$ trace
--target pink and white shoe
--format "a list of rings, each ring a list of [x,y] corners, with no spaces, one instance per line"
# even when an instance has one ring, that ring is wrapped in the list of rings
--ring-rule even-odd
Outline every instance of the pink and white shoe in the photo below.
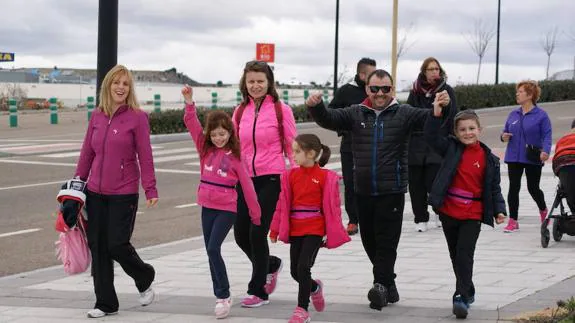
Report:
[[[304,309],[300,307],[298,307],[297,306],[288,322],[289,323],[307,323],[311,322],[311,318],[308,312]]]
[[[229,315],[232,304],[232,300],[231,296],[225,299],[217,299],[214,311],[215,315],[217,319],[221,319],[225,318]]]
[[[323,283],[319,280],[315,280],[319,287],[317,291],[311,293],[311,297],[312,303],[314,307],[317,312],[323,312],[325,308],[325,301],[323,293]]]
[[[504,232],[507,233],[511,233],[519,231],[519,225],[517,221],[511,218],[510,217],[507,225],[504,229]]]
[[[242,307],[253,308],[260,307],[260,306],[269,304],[269,300],[264,300],[254,295],[249,295],[242,300],[241,305]]]
[[[540,214],[541,222],[543,222],[546,218],[548,214],[548,209],[543,209],[545,210],[540,210]]]
[[[271,274],[267,274],[266,279],[266,284],[264,285],[264,289],[267,294],[270,295],[274,292],[277,286],[278,278],[279,274],[282,270],[283,266],[283,261],[280,260],[280,264],[277,270]]]

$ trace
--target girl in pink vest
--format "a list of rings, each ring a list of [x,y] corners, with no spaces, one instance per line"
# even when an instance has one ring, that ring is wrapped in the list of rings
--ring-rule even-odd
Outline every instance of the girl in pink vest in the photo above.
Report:
[[[314,308],[319,312],[323,311],[325,307],[325,302],[323,294],[323,283],[319,280],[312,280],[310,271],[320,247],[335,248],[351,240],[350,239],[342,222],[339,189],[339,176],[335,172],[322,168],[328,162],[330,155],[330,148],[322,144],[317,136],[313,134],[303,134],[296,137],[292,146],[295,161],[300,167],[285,171],[281,176],[281,191],[271,225],[270,238],[273,244],[279,240],[290,244],[291,275],[299,283],[298,304],[289,322],[293,323],[310,322],[308,307],[311,297]]]
[[[192,99],[192,88],[188,84],[181,90],[186,104],[185,108],[184,121],[191,135],[200,156],[201,177],[197,195],[197,203],[202,206],[202,226],[206,249],[208,254],[214,292],[217,299],[214,311],[217,319],[228,317],[232,303],[230,288],[225,265],[221,255],[221,246],[237,218],[237,196],[236,189],[238,182],[242,187],[252,223],[256,226],[260,225],[261,212],[253,184],[245,168],[240,160],[240,147],[233,123],[230,116],[222,111],[213,111],[207,115],[205,132],[197,116],[195,104]]]

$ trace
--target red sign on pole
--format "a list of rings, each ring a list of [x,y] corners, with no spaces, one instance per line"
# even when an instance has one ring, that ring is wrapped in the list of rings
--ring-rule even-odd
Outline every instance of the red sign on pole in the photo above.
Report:
[[[256,60],[261,61],[263,61],[269,63],[273,63],[275,58],[275,44],[263,43],[257,43],[256,46]]]

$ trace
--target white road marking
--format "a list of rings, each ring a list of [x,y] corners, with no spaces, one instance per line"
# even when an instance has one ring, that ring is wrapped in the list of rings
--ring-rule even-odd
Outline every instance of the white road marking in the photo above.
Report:
[[[166,155],[179,153],[186,152],[191,152],[196,150],[193,148],[176,148],[174,149],[168,149],[155,152],[157,151],[155,151],[153,152],[153,156],[161,156]]]
[[[23,164],[37,165],[58,166],[74,166],[75,168],[76,164],[74,163],[58,163],[52,162],[32,161],[19,160],[9,159],[0,159],[0,163],[4,163]]]
[[[485,129],[498,128],[502,128],[506,125],[504,124],[495,124],[493,125],[489,125],[484,127]]]
[[[72,157],[76,157],[80,156],[80,151],[75,151],[73,152],[61,153],[49,154],[41,155],[38,157],[55,158],[61,158]]]
[[[50,182],[31,184],[19,185],[15,186],[5,187],[0,187],[0,191],[7,190],[23,188],[35,187],[44,186],[50,185],[61,184],[65,182],[65,180],[62,180],[58,181]]]
[[[34,150],[40,148],[56,148],[60,147],[65,148],[72,147],[77,148],[78,144],[79,143],[57,143],[53,144],[33,145],[26,146],[4,148],[3,150],[8,152],[13,151],[23,151]]]
[[[334,162],[326,164],[323,168],[333,170],[342,168],[341,167],[341,162]]]
[[[575,116],[565,116],[561,117],[557,117],[558,120],[571,120],[575,119]]]
[[[173,208],[184,208],[193,207],[199,205],[196,203],[193,203],[189,204],[185,204],[176,206]]]
[[[185,165],[190,166],[200,166],[200,162],[192,162],[188,163],[183,164]]]
[[[41,228],[36,228],[32,229],[23,230],[12,232],[1,234],[0,233],[0,238],[6,237],[23,234],[35,232],[42,230]]]
[[[199,174],[202,172],[198,171],[185,170],[169,169],[155,169],[156,172],[162,173],[166,173],[185,174]]]
[[[154,158],[154,163],[159,163],[172,161],[176,161],[190,159],[194,159],[198,158],[198,154],[194,154],[196,153],[192,154],[187,154],[171,156],[167,156],[158,158]]]
[[[27,145],[27,143],[18,143],[14,144],[6,144],[0,145],[0,148],[12,147],[21,146]]]

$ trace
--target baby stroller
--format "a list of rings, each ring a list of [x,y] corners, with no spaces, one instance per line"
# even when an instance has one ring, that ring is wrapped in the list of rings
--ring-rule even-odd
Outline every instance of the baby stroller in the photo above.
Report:
[[[565,201],[567,197],[562,187],[561,183],[559,182],[552,208],[543,222],[541,226],[541,244],[543,248],[547,248],[550,240],[550,232],[548,228],[549,223],[553,218],[552,231],[553,241],[560,242],[564,234],[575,236],[575,216],[572,211],[570,215],[567,210],[570,209],[565,207]],[[555,214],[553,213],[559,206],[559,214]]]

